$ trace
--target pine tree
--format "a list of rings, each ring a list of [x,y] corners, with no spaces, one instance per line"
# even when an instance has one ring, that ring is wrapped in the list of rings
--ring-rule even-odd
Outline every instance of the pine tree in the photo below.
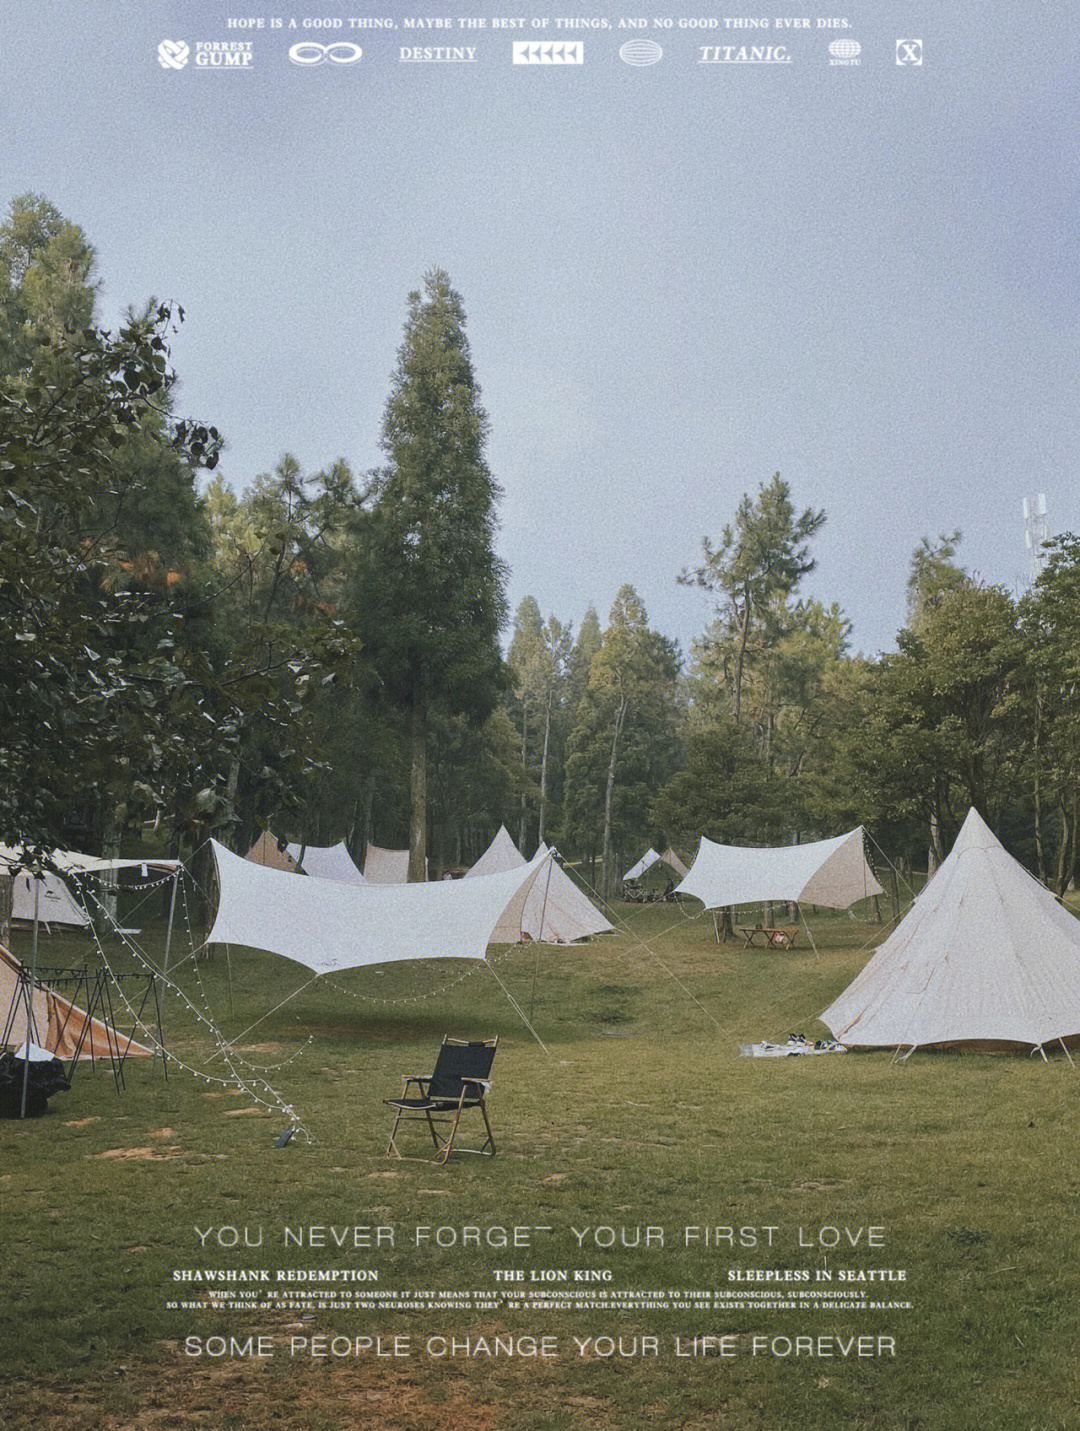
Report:
[[[354,593],[355,618],[376,665],[386,699],[407,716],[410,751],[410,881],[425,878],[427,808],[426,783],[430,716],[436,708],[480,722],[490,714],[508,682],[497,638],[506,618],[505,570],[494,551],[498,489],[484,458],[488,423],[472,368],[462,303],[445,272],[436,269],[425,276],[423,292],[409,295],[407,320],[384,416],[381,443],[388,464],[374,474]]]

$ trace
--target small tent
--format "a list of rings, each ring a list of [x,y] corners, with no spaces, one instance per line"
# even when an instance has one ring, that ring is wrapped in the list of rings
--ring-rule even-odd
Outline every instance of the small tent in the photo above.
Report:
[[[405,884],[408,878],[409,850],[394,850],[367,844],[363,869],[363,878],[370,883],[385,885]]]
[[[76,900],[63,879],[53,871],[43,871],[39,877],[26,870],[20,870],[13,878],[12,918],[32,923],[35,917],[35,905],[39,924],[57,924],[88,929],[90,921],[86,913]]]
[[[1080,922],[1004,849],[974,808],[970,810],[951,852],[892,934],[883,942],[854,981],[820,1017],[838,1041],[850,1047],[899,1047],[966,1045],[1036,1047],[1080,1035]]]
[[[533,884],[520,917],[516,920],[504,915],[492,935],[492,943],[515,943],[524,936],[533,941],[545,943],[570,943],[612,930],[612,926],[560,866],[552,859],[546,875],[541,875]],[[518,868],[527,863],[503,825],[485,852],[467,873],[467,878]],[[537,853],[538,858],[548,855],[548,846],[542,843]]]
[[[288,856],[302,872],[312,877],[353,884],[363,884],[365,879],[349,854],[346,844],[342,841],[331,847],[305,846],[290,843],[287,848]]]
[[[668,846],[663,854],[658,854],[651,846],[646,852],[623,876],[624,882],[630,882],[641,878],[657,863],[666,864],[679,878],[684,878],[688,873],[688,868],[672,847]]]
[[[296,872],[298,867],[296,862],[287,850],[280,848],[276,839],[269,830],[264,830],[244,857],[253,863],[284,872]]]
[[[710,909],[770,901],[802,902],[833,908],[845,909],[857,900],[883,893],[867,862],[863,845],[864,833],[861,826],[834,839],[786,846],[757,848],[719,845],[702,836],[691,870],[677,887],[677,892],[698,898]]]
[[[35,984],[29,997],[35,1029],[28,1029],[26,1002],[26,986],[20,978],[21,964],[9,951],[0,946],[0,1033],[6,1028],[6,1041],[15,1047],[28,1040],[63,1060],[73,1057],[81,1036],[85,1034],[79,1054],[80,1058],[139,1056],[153,1057],[153,1051],[121,1035],[42,984]]]

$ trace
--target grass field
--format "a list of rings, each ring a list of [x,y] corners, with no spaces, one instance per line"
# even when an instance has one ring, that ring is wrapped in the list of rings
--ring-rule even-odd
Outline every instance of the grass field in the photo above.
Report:
[[[489,970],[458,964],[384,966],[314,983],[244,1034],[309,975],[283,959],[238,949],[180,965],[182,987],[265,1072],[311,1134],[275,1149],[285,1118],[261,1109],[242,1091],[129,1061],[122,1095],[105,1066],[80,1073],[43,1120],[0,1125],[5,1241],[0,1427],[39,1428],[392,1428],[786,1428],[1031,1431],[1080,1426],[1078,1079],[1065,1058],[918,1054],[901,1064],[884,1052],[776,1060],[740,1058],[740,1043],[824,1031],[815,1017],[864,963],[877,928],[837,915],[811,921],[818,952],[718,949],[708,919],[687,920],[673,906],[619,907],[629,929],[582,948],[501,951],[495,966],[547,1045],[546,1054],[521,1025]],[[429,1071],[442,1033],[500,1037],[490,1104],[499,1156],[454,1159],[445,1167],[384,1159],[389,1109],[403,1073]],[[173,1282],[173,1269],[374,1268],[380,1290],[484,1294],[484,1309],[168,1308],[165,1303],[207,1294]],[[747,1309],[673,1294],[731,1289],[730,1273],[903,1269],[907,1281],[871,1288],[870,1297],[910,1301],[910,1310]],[[652,1307],[626,1310],[515,1309],[494,1270],[611,1272],[610,1287],[657,1294]],[[171,998],[164,1006],[166,1044],[201,1074],[221,1072],[210,1037]],[[393,1248],[283,1247],[284,1227],[393,1227]],[[289,1337],[409,1337],[409,1355],[288,1356]],[[522,1249],[460,1246],[462,1228],[551,1227]],[[557,1356],[484,1355],[477,1339],[553,1337]],[[94,945],[80,936],[42,939],[43,963],[94,962]],[[756,1229],[756,1246],[685,1246],[686,1228]],[[274,1355],[209,1357],[205,1338],[264,1335]],[[195,1229],[245,1228],[256,1249],[201,1243]],[[896,1355],[841,1356],[851,1336],[894,1339]],[[777,1354],[794,1338],[832,1338],[833,1355]],[[725,1355],[676,1356],[694,1335],[724,1337]],[[471,1355],[428,1354],[430,1336],[468,1338]],[[158,957],[164,930],[153,923],[140,942]],[[593,1229],[611,1227],[617,1245],[599,1248]],[[203,1355],[185,1356],[185,1338],[202,1338]],[[15,953],[28,956],[28,935],[15,935]],[[603,1336],[624,1338],[611,1356]]]

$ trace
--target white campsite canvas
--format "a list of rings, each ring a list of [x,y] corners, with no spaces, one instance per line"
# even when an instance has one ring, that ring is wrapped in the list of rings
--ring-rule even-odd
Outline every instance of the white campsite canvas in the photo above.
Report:
[[[545,869],[545,854],[518,868],[471,881],[457,880],[385,886],[296,877],[242,859],[212,840],[219,881],[219,904],[207,944],[226,943],[266,950],[297,961],[320,974],[393,961],[439,958],[483,958],[497,924],[519,905],[522,894]]]
[[[569,943],[611,930],[612,926],[553,858],[547,871],[533,883],[520,913],[511,910],[506,912],[492,935],[492,943],[515,943],[523,936],[535,942],[552,943]],[[517,868],[525,864],[524,858],[503,825],[485,852],[468,872],[466,878]],[[536,858],[548,855],[548,845],[541,844]]]
[[[676,890],[700,899],[708,909],[774,900],[801,902],[842,909],[861,899],[883,892],[868,865],[863,848],[862,826],[833,839],[789,846],[758,848],[720,845],[702,837],[691,869]]]
[[[1080,923],[1005,850],[973,807],[950,853],[902,921],[845,991],[820,1017],[838,1041],[848,1046],[899,1047],[968,1043],[1010,1043],[1036,1046],[1080,1034]]]
[[[660,858],[659,854],[650,846],[642,857],[627,870],[623,877],[624,881],[631,881],[639,878],[647,872]]]
[[[82,928],[89,927],[90,920],[61,877],[53,872],[45,871],[38,878],[23,869],[13,877],[13,893],[12,918],[33,922],[35,915],[35,895],[37,903],[37,917],[40,923],[56,924]]]
[[[363,878],[370,883],[389,885],[406,883],[408,875],[409,849],[393,850],[369,844],[366,849],[363,871]]]
[[[365,878],[350,856],[346,845],[343,841],[330,847],[304,846],[290,843],[287,847],[288,855],[298,866],[302,872],[312,877],[352,884],[365,884]]]

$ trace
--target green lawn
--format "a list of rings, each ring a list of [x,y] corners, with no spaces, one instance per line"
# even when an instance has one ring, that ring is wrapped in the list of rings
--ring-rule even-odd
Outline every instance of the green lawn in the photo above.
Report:
[[[778,1060],[741,1059],[740,1043],[824,1031],[815,1017],[864,963],[878,928],[837,915],[811,921],[819,952],[718,949],[709,923],[667,906],[620,907],[630,929],[583,948],[497,951],[496,970],[533,1020],[546,1054],[521,1025],[489,970],[457,964],[391,965],[312,984],[239,1040],[311,1133],[276,1150],[282,1115],[262,1112],[243,1091],[128,1062],[126,1092],[116,1094],[107,1066],[81,1073],[41,1121],[0,1124],[6,1240],[0,1427],[86,1427],[471,1427],[844,1428],[1073,1428],[1080,1425],[1080,1365],[1075,1354],[1080,1285],[1078,1075],[1064,1059],[918,1054],[900,1064],[884,1053]],[[404,1072],[429,1072],[441,1034],[501,1037],[490,1109],[500,1150],[496,1159],[456,1158],[446,1167],[386,1161],[387,1108]],[[184,1311],[165,1302],[205,1293],[173,1284],[173,1268],[308,1268],[375,1268],[381,1289],[479,1290],[504,1303],[478,1311]],[[911,1301],[911,1310],[675,1309],[671,1292],[730,1288],[729,1271],[903,1268],[908,1280],[870,1295]],[[233,1038],[309,979],[308,971],[266,954],[224,950],[179,966],[184,991]],[[667,1295],[667,1310],[512,1310],[495,1269],[610,1270],[614,1287]],[[287,1358],[287,1339],[332,1334],[410,1337],[409,1357]],[[550,1358],[427,1355],[427,1337],[553,1336],[560,1354]],[[393,1249],[300,1251],[281,1246],[284,1227],[394,1227]],[[895,1357],[754,1355],[755,1338],[894,1338]],[[207,1032],[171,997],[164,1006],[166,1043],[203,1075],[222,1071]],[[551,1227],[526,1250],[435,1246],[464,1228]],[[185,1357],[184,1338],[269,1336],[275,1353],[266,1359]],[[572,1340],[610,1336],[656,1338],[659,1355],[602,1356]],[[598,1248],[591,1229],[662,1228],[664,1246]],[[757,1228],[752,1247],[684,1245],[686,1228]],[[42,939],[42,962],[94,962],[94,945],[79,936]],[[263,1229],[258,1249],[201,1247],[195,1228]],[[727,1336],[731,1356],[676,1357],[674,1337]],[[855,1249],[798,1247],[834,1227]],[[164,929],[152,923],[141,942],[158,954]],[[29,936],[15,935],[15,953],[27,957]],[[865,1247],[871,1225],[885,1246]]]

